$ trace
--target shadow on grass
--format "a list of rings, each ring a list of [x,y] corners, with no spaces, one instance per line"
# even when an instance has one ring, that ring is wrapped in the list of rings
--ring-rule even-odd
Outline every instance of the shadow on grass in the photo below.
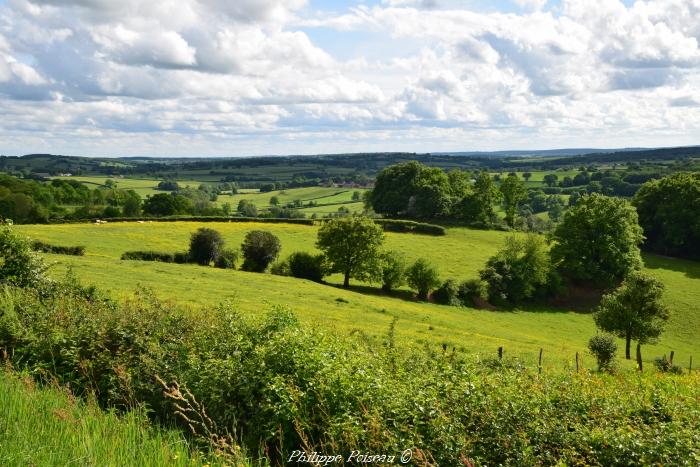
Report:
[[[643,256],[645,267],[652,270],[659,269],[663,269],[682,273],[687,277],[693,279],[700,279],[700,262],[690,260],[658,255],[658,254],[645,253]]]
[[[386,292],[380,288],[367,285],[352,285],[346,289],[341,284],[327,283],[325,284],[329,286],[341,290],[349,291],[365,295],[367,295],[400,299],[406,301],[421,303],[415,297],[412,291],[406,290],[397,290],[390,292]]]

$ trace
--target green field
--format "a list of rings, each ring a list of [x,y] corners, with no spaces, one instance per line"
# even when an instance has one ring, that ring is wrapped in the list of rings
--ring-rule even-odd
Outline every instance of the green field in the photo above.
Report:
[[[187,265],[125,261],[119,259],[123,251],[149,249],[174,252],[186,250],[189,236],[202,224],[188,222],[168,223],[115,223],[104,225],[35,225],[17,226],[17,230],[33,238],[60,245],[85,245],[88,253],[83,257],[47,255],[54,275],[62,275],[69,265],[83,281],[111,291],[116,297],[128,295],[139,285],[154,289],[159,296],[194,306],[211,305],[232,299],[243,312],[258,313],[274,304],[288,305],[304,322],[333,329],[342,334],[360,331],[370,336],[381,336],[385,334],[393,317],[398,317],[397,336],[403,345],[449,345],[476,354],[490,354],[501,345],[511,354],[532,363],[540,348],[544,349],[545,365],[560,369],[572,365],[576,351],[585,354],[587,339],[597,331],[590,314],[558,309],[546,304],[531,305],[524,309],[507,311],[492,311],[442,306],[414,301],[408,290],[400,291],[397,296],[388,296],[367,284],[358,284],[350,290],[340,288],[341,277],[331,276],[327,286],[293,278]],[[648,270],[667,285],[665,300],[673,314],[660,344],[642,347],[646,361],[675,349],[677,362],[687,361],[689,355],[700,355],[697,334],[700,329],[700,315],[696,307],[700,300],[700,264],[648,255],[645,259]],[[411,260],[421,256],[428,258],[438,266],[443,279],[452,278],[459,280],[474,278],[488,257],[499,249],[508,233],[452,228],[444,238],[409,234],[387,234],[386,248],[401,251]],[[285,224],[225,223],[207,223],[206,226],[220,231],[229,245],[238,247],[246,232],[255,229],[271,230],[281,238],[283,258],[295,251],[313,251],[317,227]],[[586,356],[586,363],[592,367],[594,358]]]
[[[37,388],[31,379],[0,369],[0,465],[9,466],[107,465],[112,466],[197,466],[210,465],[207,461],[190,449],[180,433],[151,427],[144,414],[131,412],[122,417],[104,412],[93,403],[79,401],[64,390],[56,388]]]

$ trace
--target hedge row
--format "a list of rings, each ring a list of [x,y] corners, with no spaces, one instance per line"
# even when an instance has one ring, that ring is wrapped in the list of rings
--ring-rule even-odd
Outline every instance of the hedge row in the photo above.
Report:
[[[187,252],[170,253],[153,251],[129,251],[122,254],[121,259],[126,260],[152,261],[159,262],[184,264],[189,262],[189,256]]]
[[[194,222],[248,222],[271,223],[281,223],[307,225],[314,225],[314,219],[308,219],[273,218],[257,217],[239,217],[217,216],[165,216],[163,217],[158,217],[106,218],[102,220],[109,222],[132,222],[136,221],[169,222],[185,221]]]
[[[32,249],[39,252],[57,254],[69,255],[78,256],[84,256],[85,252],[85,246],[59,246],[46,243],[39,241],[34,241],[32,244]]]
[[[381,225],[387,231],[405,233],[412,233],[429,235],[440,236],[446,235],[446,231],[444,227],[432,224],[404,220],[386,219],[375,219],[375,222]]]

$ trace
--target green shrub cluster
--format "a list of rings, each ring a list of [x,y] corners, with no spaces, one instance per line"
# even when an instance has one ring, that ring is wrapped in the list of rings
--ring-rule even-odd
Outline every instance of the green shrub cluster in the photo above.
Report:
[[[68,286],[47,297],[40,297],[32,290],[6,287],[0,295],[0,348],[16,367],[23,367],[35,375],[51,375],[80,395],[93,394],[102,406],[124,409],[145,403],[157,420],[181,423],[156,376],[190,390],[219,428],[236,434],[252,452],[265,452],[272,463],[283,463],[295,449],[348,455],[354,449],[398,454],[409,448],[440,465],[517,465],[683,465],[700,460],[700,408],[697,398],[700,382],[699,376],[642,375],[630,378],[593,374],[544,374],[538,377],[528,369],[487,368],[467,362],[460,354],[399,349],[347,337],[343,339],[300,326],[292,314],[280,308],[256,318],[245,318],[226,305],[210,310],[183,310],[156,300],[145,291],[119,305]]]
[[[85,246],[61,246],[53,245],[39,241],[33,241],[32,244],[32,250],[46,253],[59,254],[77,256],[84,256],[85,252]]]
[[[385,231],[404,233],[412,233],[429,235],[440,236],[446,235],[446,231],[444,227],[432,224],[413,221],[393,219],[375,219],[375,223],[381,225]]]
[[[148,217],[136,217],[126,218],[120,217],[103,219],[109,222],[130,222],[141,221],[164,222],[175,222],[179,221],[198,222],[248,222],[271,223],[282,223],[306,225],[314,225],[314,219],[284,218],[248,217],[216,216],[196,216],[178,215],[176,216]]]
[[[149,261],[170,263],[174,263],[176,254],[164,252],[152,251],[127,251],[121,255],[121,260],[128,260]]]

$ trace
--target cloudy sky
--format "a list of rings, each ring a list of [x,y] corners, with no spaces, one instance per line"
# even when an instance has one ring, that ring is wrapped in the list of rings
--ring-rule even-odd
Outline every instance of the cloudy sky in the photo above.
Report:
[[[700,143],[700,0],[615,1],[611,0],[369,0],[356,2],[327,0],[0,0],[0,154],[17,155],[34,152],[105,156],[132,155],[225,155],[296,154],[379,151],[440,151],[593,147],[666,146]]]

